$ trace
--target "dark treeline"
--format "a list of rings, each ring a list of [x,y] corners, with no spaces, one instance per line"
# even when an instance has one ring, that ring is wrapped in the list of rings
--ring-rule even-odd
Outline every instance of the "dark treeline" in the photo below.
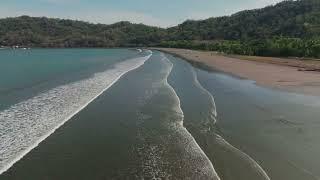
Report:
[[[215,51],[222,52],[228,54],[248,55],[257,56],[297,57],[307,57],[320,58],[320,38],[305,39],[295,38],[276,37],[269,39],[257,39],[242,41],[238,40],[208,41],[190,41],[186,40],[170,41],[165,41],[161,42],[159,46],[164,47],[203,50]]]
[[[197,21],[189,20],[177,26],[166,29],[156,27],[152,27],[141,24],[134,24],[127,22],[120,22],[112,25],[94,24],[78,21],[47,18],[43,17],[39,18],[24,16],[13,18],[0,19],[0,45],[7,46],[12,46],[17,45],[35,47],[121,47],[144,46],[153,46],[185,48],[219,51],[224,53],[250,55],[269,56],[280,56],[313,57],[320,58],[320,0],[300,0],[294,1],[290,0],[281,2],[276,5],[254,10],[242,11],[233,15]]]
[[[150,27],[142,24],[134,24],[127,22],[121,22],[110,25],[97,24],[93,24],[85,22],[61,19],[57,19],[42,17],[40,18],[36,17],[23,16],[15,18],[0,19],[0,43],[5,46],[12,46],[16,45],[34,47],[109,47],[132,46],[144,46],[150,44],[159,43],[163,36],[164,29],[154,27]]]

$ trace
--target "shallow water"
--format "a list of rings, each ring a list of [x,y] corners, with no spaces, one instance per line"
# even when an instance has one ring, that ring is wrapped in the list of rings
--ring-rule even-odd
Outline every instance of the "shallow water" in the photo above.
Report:
[[[34,79],[21,84],[18,79],[13,84],[7,83],[0,92],[0,98],[7,99],[0,110],[0,138],[8,141],[0,141],[0,163],[5,166],[9,155],[16,157],[23,147],[32,150],[0,176],[0,179],[211,179],[233,180],[262,179],[297,179],[301,180],[319,179],[320,160],[316,158],[319,151],[319,98],[299,95],[258,87],[252,82],[195,65],[191,65],[185,61],[167,54],[147,51],[109,50],[75,49],[77,50],[36,50],[33,58],[28,55],[30,62],[42,53],[49,53],[49,64],[53,63],[52,56],[64,57],[54,70],[46,72],[35,71]],[[74,55],[69,57],[78,63],[77,58],[83,57],[79,63],[64,64],[69,53]],[[19,64],[27,52],[9,52],[21,55],[15,63]],[[46,85],[38,86],[37,81],[42,78],[46,78]],[[39,145],[32,143],[38,137],[44,137]],[[7,97],[7,92],[13,93],[14,101]],[[47,133],[58,128],[52,135]],[[50,137],[40,136],[46,132]],[[65,123],[61,128],[59,122]],[[23,146],[19,146],[19,142],[23,142]],[[82,55],[76,56],[80,51]],[[22,67],[29,65],[25,63]]]
[[[183,113],[180,108],[179,100],[174,91],[167,82],[167,76],[171,73],[172,63],[160,53],[157,53],[140,68],[129,73],[95,101],[69,121],[61,128],[6,172],[3,177],[14,179],[24,178],[31,179],[40,179],[48,177],[55,179],[67,179],[74,178],[78,179],[99,178],[115,179],[130,178],[156,178],[193,179],[197,178],[204,179],[217,179],[214,169],[210,161],[196,143],[193,138],[182,125]],[[79,169],[86,170],[76,174]]]
[[[219,119],[217,125],[220,134],[233,145],[250,155],[253,159],[261,165],[271,179],[288,179],[292,180],[311,179],[320,179],[319,169],[320,165],[320,160],[317,155],[320,150],[320,145],[319,141],[320,135],[319,130],[320,126],[320,97],[315,97],[302,95],[264,88],[256,85],[252,81],[240,79],[217,71],[207,71],[198,69],[197,72],[200,83],[210,92],[214,95],[219,113]],[[221,171],[225,171],[223,166]]]
[[[216,169],[221,179],[269,179],[268,175],[258,163],[249,156],[240,150],[234,147],[221,137],[218,126],[219,108],[216,104],[215,99],[211,93],[200,83],[197,72],[198,70],[194,68],[186,62],[171,56],[170,58],[176,64],[176,73],[173,73],[169,82],[173,82],[173,87],[176,89],[177,93],[181,100],[182,108],[185,113],[184,123],[187,129],[189,130],[211,161]]]
[[[113,49],[109,50],[101,49],[45,49],[19,50],[12,50],[8,49],[0,51],[0,110],[8,107],[12,105],[35,96],[41,92],[45,92],[53,88],[63,84],[67,84],[75,81],[87,78],[100,71],[110,68],[113,64],[139,55],[134,51],[130,51],[123,49]]]

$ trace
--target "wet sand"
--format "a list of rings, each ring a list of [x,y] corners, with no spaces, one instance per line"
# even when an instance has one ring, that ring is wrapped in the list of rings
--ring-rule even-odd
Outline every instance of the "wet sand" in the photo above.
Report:
[[[228,57],[213,52],[168,48],[153,48],[155,49],[176,55],[190,61],[202,63],[212,68],[244,78],[254,80],[259,85],[274,88],[285,90],[291,92],[307,94],[307,95],[320,96],[320,72],[316,69],[320,66],[320,62],[305,60],[305,63],[300,60],[294,59],[268,58],[263,58],[257,57],[255,58],[243,56],[238,56]]]

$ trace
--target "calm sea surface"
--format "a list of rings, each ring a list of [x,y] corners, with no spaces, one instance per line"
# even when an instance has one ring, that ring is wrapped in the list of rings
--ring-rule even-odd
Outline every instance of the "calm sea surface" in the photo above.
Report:
[[[320,180],[320,159],[317,155],[320,151],[320,98],[287,93],[256,86],[253,82],[228,75],[208,68],[200,64],[191,64],[179,58],[156,51],[117,49],[34,49],[32,50],[0,50],[0,173],[0,179],[24,179],[28,180],[43,179],[170,179],[211,179],[234,180],[264,179],[287,180]]]

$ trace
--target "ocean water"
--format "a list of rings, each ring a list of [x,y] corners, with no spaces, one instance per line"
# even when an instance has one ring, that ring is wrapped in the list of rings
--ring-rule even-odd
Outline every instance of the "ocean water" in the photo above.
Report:
[[[97,72],[103,71],[116,62],[125,60],[138,54],[134,51],[130,51],[119,49],[108,50],[100,49],[92,49],[88,50],[82,49],[34,49],[30,50],[0,50],[0,109],[3,109],[41,93],[63,84],[67,84],[77,80],[86,78]]]
[[[0,57],[0,173],[0,179],[164,179],[221,179],[225,180],[272,179],[297,179],[301,180],[319,179],[320,158],[316,158],[319,151],[319,98],[287,93],[256,86],[253,82],[241,79],[209,69],[200,64],[191,64],[179,58],[156,51],[116,49],[37,49],[29,51],[0,50]]]

